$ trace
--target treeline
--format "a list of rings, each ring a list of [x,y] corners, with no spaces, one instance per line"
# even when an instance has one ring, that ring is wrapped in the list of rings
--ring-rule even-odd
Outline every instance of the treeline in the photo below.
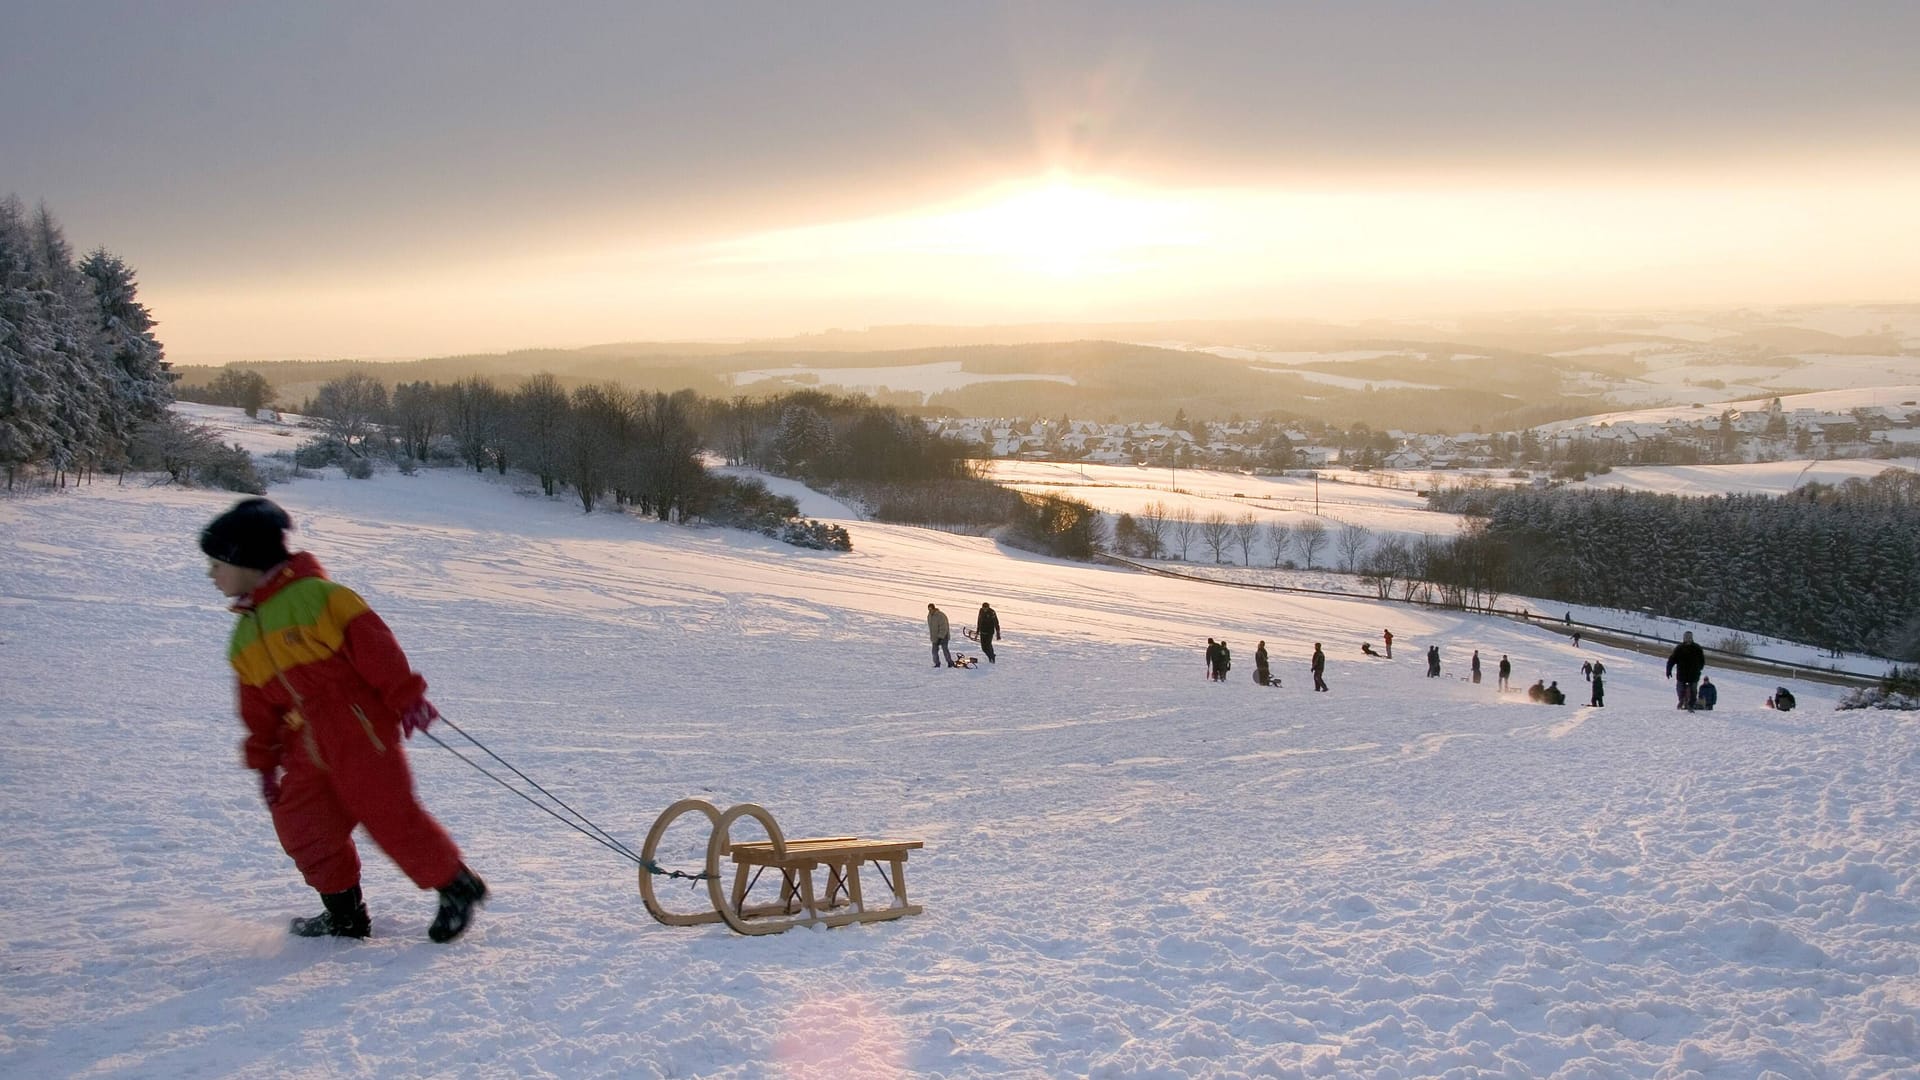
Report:
[[[1092,507],[1074,500],[1016,493],[983,479],[967,445],[933,434],[923,422],[862,396],[798,391],[767,399],[737,397],[710,409],[710,429],[729,461],[797,479],[863,506],[877,520],[975,532],[996,531],[1009,544],[1053,556],[1086,559],[1105,542],[1101,518]]]
[[[16,196],[0,199],[0,459],[10,489],[23,469],[50,469],[57,483],[98,470],[120,471],[153,451],[154,430],[172,398],[163,348],[153,333],[154,319],[137,297],[136,273],[120,258],[101,247],[76,260],[62,229],[44,205],[29,214]]]
[[[1487,521],[1485,539],[1503,567],[1507,591],[1574,603],[1653,612],[1806,642],[1830,649],[1874,652],[1902,659],[1920,659],[1920,474],[1895,468],[1871,480],[1850,480],[1836,487],[1810,485],[1788,496],[1730,495],[1704,498],[1622,492],[1581,493],[1516,491],[1499,497]]]
[[[351,475],[369,475],[374,458],[390,458],[409,468],[421,461],[459,462],[477,471],[518,469],[532,475],[549,496],[568,488],[588,512],[606,499],[665,520],[709,515],[727,500],[729,485],[707,475],[700,458],[699,398],[687,390],[673,395],[635,391],[615,384],[593,384],[566,391],[552,374],[533,375],[509,391],[476,376],[443,385],[419,380],[392,388],[370,374],[358,372],[323,383],[298,409],[318,426],[321,436],[302,447],[296,459],[304,466],[339,464]]]

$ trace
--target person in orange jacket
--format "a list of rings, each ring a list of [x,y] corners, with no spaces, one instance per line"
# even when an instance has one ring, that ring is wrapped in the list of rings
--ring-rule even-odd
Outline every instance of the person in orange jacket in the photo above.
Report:
[[[428,933],[433,942],[448,942],[462,935],[489,890],[464,863],[456,843],[417,800],[401,739],[428,728],[439,716],[425,696],[427,684],[411,667],[390,629],[354,591],[330,581],[312,553],[288,554],[283,536],[292,521],[280,506],[258,497],[243,500],[205,526],[199,544],[210,560],[209,576],[239,616],[230,639],[229,659],[238,677],[239,712],[247,733],[242,746],[244,765],[255,770],[281,845],[322,900],[322,914],[291,920],[290,933],[305,937],[367,938],[372,926],[360,889],[360,862],[351,832],[359,825],[419,888],[438,890],[439,907]]]

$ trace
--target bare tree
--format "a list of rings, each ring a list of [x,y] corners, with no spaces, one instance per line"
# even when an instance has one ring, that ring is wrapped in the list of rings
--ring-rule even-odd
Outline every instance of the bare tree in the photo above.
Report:
[[[1136,521],[1141,537],[1146,543],[1149,549],[1146,554],[1151,557],[1158,557],[1164,552],[1168,525],[1169,509],[1163,502],[1157,500],[1146,505],[1136,517]]]
[[[171,483],[187,484],[192,470],[202,465],[221,448],[218,436],[208,427],[180,419],[172,414],[166,414],[158,419],[141,424],[136,430],[131,451],[135,462],[149,463],[166,473]]]
[[[1180,557],[1183,561],[1188,558],[1190,545],[1198,534],[1198,524],[1191,505],[1183,505],[1169,520],[1169,527],[1172,538],[1179,548]]]
[[[1349,524],[1342,527],[1337,536],[1338,549],[1345,562],[1347,574],[1356,573],[1360,557],[1367,548],[1371,534],[1366,527],[1355,524]]]
[[[222,370],[209,384],[208,393],[219,403],[242,408],[248,417],[257,417],[260,410],[270,405],[275,398],[275,391],[266,378],[257,371],[229,366]]]
[[[425,461],[432,443],[442,423],[441,401],[432,384],[424,380],[396,385],[392,397],[392,415],[405,455],[416,460]]]
[[[355,372],[326,382],[317,391],[312,404],[312,409],[324,432],[337,440],[355,454],[363,453],[363,445],[377,434],[382,434],[381,426],[386,422],[389,407],[387,389],[382,381],[365,372]]]
[[[553,496],[563,466],[570,428],[573,424],[568,396],[552,373],[539,373],[525,380],[509,401],[510,430],[516,458],[523,467],[537,476],[546,495]]]
[[[585,511],[589,513],[613,481],[622,450],[618,443],[623,394],[617,387],[591,385],[577,388],[570,399],[572,422],[567,426],[563,452],[564,471],[569,482],[573,485]]]
[[[1257,518],[1250,510],[1244,513],[1233,523],[1234,538],[1241,551],[1243,558],[1243,565],[1251,566],[1251,551],[1257,540],[1260,533],[1260,525]]]
[[[1207,516],[1201,523],[1201,535],[1207,545],[1211,549],[1216,564],[1225,561],[1225,551],[1232,539],[1233,527],[1224,514],[1216,512]]]
[[[1268,536],[1273,566],[1277,568],[1285,561],[1285,556],[1291,544],[1293,529],[1282,521],[1276,520],[1268,524]]]
[[[1367,560],[1367,578],[1374,586],[1379,599],[1390,599],[1395,580],[1405,575],[1411,562],[1411,552],[1405,540],[1397,534],[1390,534],[1375,545]]]
[[[1306,521],[1294,529],[1294,543],[1301,553],[1307,569],[1313,569],[1315,555],[1327,543],[1327,529],[1318,519]]]

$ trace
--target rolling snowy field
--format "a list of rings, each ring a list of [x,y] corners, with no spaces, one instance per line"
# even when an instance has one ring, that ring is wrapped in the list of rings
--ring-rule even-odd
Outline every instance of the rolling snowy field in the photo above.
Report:
[[[1762,708],[1775,680],[1725,672],[1718,712],[1678,714],[1659,661],[1487,617],[1253,592],[1040,559],[981,539],[851,521],[853,553],[801,552],[749,534],[646,523],[459,471],[297,481],[269,492],[296,517],[294,536],[391,623],[449,718],[631,845],[676,798],[764,804],[791,834],[911,835],[927,840],[908,868],[922,916],[749,940],[717,927],[666,929],[645,916],[630,865],[537,812],[431,742],[410,746],[420,789],[495,892],[472,932],[450,947],[425,941],[433,901],[367,848],[371,941],[294,940],[284,920],[318,909],[278,846],[238,752],[223,646],[230,621],[193,539],[231,495],[110,482],[0,502],[0,1068],[6,1077],[1415,1077],[1911,1077],[1920,1061],[1920,757],[1910,716],[1831,711],[1837,690],[1799,684],[1800,712]],[[965,623],[988,600],[1007,627],[999,664],[970,671],[931,667],[923,618],[928,601]],[[1535,706],[1492,685],[1500,654],[1513,657],[1515,686],[1550,677],[1583,703],[1582,659],[1606,661],[1607,708]],[[1230,683],[1203,680],[1200,648],[1213,635],[1235,649]],[[1314,640],[1328,643],[1330,694],[1312,694],[1304,665]],[[671,834],[663,862],[692,870],[703,836]],[[1252,684],[1252,646],[1264,637],[1283,688]],[[1357,654],[1385,625],[1397,636],[1393,662]],[[1424,679],[1419,656],[1440,645],[1446,677]],[[1474,647],[1490,672],[1480,686],[1459,678]]]

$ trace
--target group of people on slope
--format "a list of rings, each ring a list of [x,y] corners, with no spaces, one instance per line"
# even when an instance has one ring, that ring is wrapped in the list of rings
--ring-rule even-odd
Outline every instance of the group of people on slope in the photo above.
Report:
[[[950,619],[933,603],[928,603],[927,624],[934,667],[961,667],[950,651]],[[997,614],[990,603],[983,602],[976,619],[975,634],[983,654],[990,664],[997,662],[993,642],[1002,636]]]
[[[1231,652],[1227,642],[1208,637],[1205,653],[1206,673],[1210,681],[1224,682],[1231,667]],[[1264,640],[1260,640],[1256,645],[1254,679],[1257,684],[1265,686],[1281,686],[1282,680],[1272,674],[1269,654]],[[1320,642],[1315,642],[1309,663],[1310,671],[1313,676],[1315,691],[1326,691],[1328,687],[1324,679],[1326,659]]]
[[[1207,677],[1211,681],[1224,681],[1231,668],[1231,652],[1225,640],[1216,641],[1209,636],[1205,654],[1205,661]],[[1261,642],[1261,649],[1264,649],[1264,642]],[[1259,674],[1256,670],[1256,682]],[[1258,657],[1260,649],[1256,651]]]

